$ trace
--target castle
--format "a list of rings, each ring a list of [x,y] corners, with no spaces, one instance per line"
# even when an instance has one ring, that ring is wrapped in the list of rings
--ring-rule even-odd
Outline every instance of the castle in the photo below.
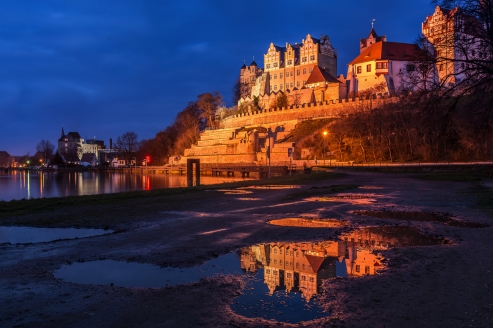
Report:
[[[327,36],[322,35],[319,40],[308,34],[299,45],[287,43],[283,47],[270,44],[264,57],[264,68],[259,67],[254,60],[248,67],[244,64],[240,69],[241,97],[237,106],[242,109],[235,115],[222,118],[217,130],[208,130],[201,134],[200,140],[185,151],[181,161],[185,162],[187,158],[199,158],[206,163],[246,163],[264,165],[269,161],[279,164],[287,164],[296,140],[289,140],[289,135],[296,125],[306,119],[336,118],[362,108],[374,108],[388,101],[396,101],[391,97],[405,90],[405,78],[417,69],[417,58],[423,58],[423,49],[414,44],[387,41],[387,37],[377,35],[372,23],[372,28],[367,38],[359,39],[359,53],[348,65],[347,76],[336,77],[337,53]],[[459,13],[458,9],[448,10],[437,7],[433,15],[427,17],[422,26],[422,32],[436,51],[438,61],[430,74],[432,78],[448,79],[449,84],[462,76],[453,74],[462,68],[454,60],[463,55],[457,52],[458,42],[469,42],[470,56],[481,58],[488,55],[481,51],[476,51],[481,45],[471,37],[480,30],[477,20]]]
[[[277,46],[271,43],[264,57],[264,69],[259,68],[254,60],[249,66],[243,65],[240,70],[241,96],[240,103],[248,103],[258,96],[260,107],[265,108],[272,107],[280,92],[286,94],[288,104],[300,105],[306,103],[321,102],[331,99],[340,99],[345,98],[346,90],[346,85],[343,77],[335,78],[337,71],[337,52],[333,47],[328,36],[322,35],[320,39],[313,38],[309,33],[301,43],[292,44],[288,43],[283,47]]]

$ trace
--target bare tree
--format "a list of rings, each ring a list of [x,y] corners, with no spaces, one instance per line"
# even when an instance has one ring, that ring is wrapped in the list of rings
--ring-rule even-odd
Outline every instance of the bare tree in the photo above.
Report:
[[[54,153],[55,147],[50,141],[42,139],[37,145],[36,148],[37,152],[39,152],[43,154],[44,160],[45,162],[52,157]]]
[[[210,93],[206,93],[199,95],[196,104],[201,111],[201,116],[205,121],[207,126],[211,128],[215,128],[215,112],[219,106],[223,105],[222,95],[216,91],[212,94]]]
[[[116,148],[117,148],[126,153],[136,152],[137,151],[139,147],[138,138],[137,134],[134,132],[127,132],[120,136],[118,137],[115,143]]]

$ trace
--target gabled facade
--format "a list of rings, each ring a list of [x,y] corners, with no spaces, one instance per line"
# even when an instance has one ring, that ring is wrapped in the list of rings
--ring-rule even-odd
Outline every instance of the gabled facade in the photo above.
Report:
[[[454,84],[465,77],[464,72],[468,70],[466,61],[491,59],[492,54],[485,51],[486,47],[478,36],[484,33],[481,23],[474,17],[463,14],[459,7],[452,9],[447,9],[437,6],[433,14],[427,17],[422,24],[422,33],[434,48],[436,59],[436,68],[438,77],[442,83]]]
[[[360,46],[361,50],[359,55],[349,63],[348,68],[347,80],[349,81],[349,97],[354,96],[366,92],[379,95],[393,95],[399,92],[402,86],[403,75],[410,70],[414,70],[413,61],[421,50],[417,45],[413,44],[393,42],[387,42],[385,37],[380,37],[376,36],[376,32],[372,29],[370,36],[365,42],[361,41]]]
[[[337,53],[331,44],[328,36],[322,35],[320,39],[313,38],[309,33],[300,45],[297,43],[293,44],[287,43],[284,47],[278,46],[271,43],[264,57],[264,69],[260,69],[254,61],[250,66],[243,65],[240,70],[241,98],[240,103],[246,101],[252,101],[254,97],[268,98],[272,95],[276,95],[280,92],[297,93],[297,91],[303,89],[315,67],[318,67],[331,76],[335,76],[337,72]],[[270,101],[262,101],[263,106],[269,105]],[[334,78],[330,80],[338,80]],[[299,97],[307,97],[304,95]]]

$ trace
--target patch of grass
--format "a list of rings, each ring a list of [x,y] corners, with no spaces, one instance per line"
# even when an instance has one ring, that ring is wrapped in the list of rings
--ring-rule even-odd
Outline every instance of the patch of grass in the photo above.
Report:
[[[16,216],[35,213],[42,211],[49,211],[66,207],[78,207],[91,206],[96,207],[102,205],[114,205],[125,204],[130,201],[141,200],[149,200],[154,198],[163,197],[177,198],[184,196],[196,194],[200,188],[170,188],[168,189],[160,189],[148,191],[134,191],[118,193],[92,195],[44,198],[15,200],[9,201],[0,201],[0,217]]]

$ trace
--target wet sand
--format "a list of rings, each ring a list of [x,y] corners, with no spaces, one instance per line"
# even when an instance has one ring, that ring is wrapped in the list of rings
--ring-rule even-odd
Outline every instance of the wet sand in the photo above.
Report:
[[[491,244],[493,228],[470,228],[446,225],[441,222],[405,220],[359,215],[353,211],[370,211],[429,212],[446,213],[456,219],[493,225],[492,213],[481,208],[477,195],[488,190],[486,186],[473,182],[429,181],[417,179],[411,174],[356,172],[347,171],[345,175],[334,179],[313,181],[294,189],[272,189],[252,188],[248,194],[210,190],[179,198],[167,197],[143,197],[118,203],[67,207],[25,215],[0,218],[0,225],[30,225],[58,227],[108,228],[117,231],[110,235],[32,244],[0,244],[0,327],[163,327],[255,327],[286,326],[321,327],[493,327],[493,252]],[[418,228],[426,234],[449,239],[451,244],[390,249],[381,251],[388,266],[378,274],[354,278],[324,280],[318,300],[331,315],[324,318],[295,324],[287,324],[255,318],[246,318],[234,313],[229,306],[242,291],[245,281],[245,275],[221,275],[178,286],[157,288],[131,288],[70,283],[55,278],[53,272],[65,264],[102,259],[145,263],[163,266],[190,267],[239,249],[261,243],[319,241],[333,239],[356,228],[386,225],[410,226]],[[347,225],[331,228],[310,228],[268,225],[267,221],[293,217],[328,218],[346,221]],[[301,192],[331,185],[355,185],[361,188],[307,197]]]

